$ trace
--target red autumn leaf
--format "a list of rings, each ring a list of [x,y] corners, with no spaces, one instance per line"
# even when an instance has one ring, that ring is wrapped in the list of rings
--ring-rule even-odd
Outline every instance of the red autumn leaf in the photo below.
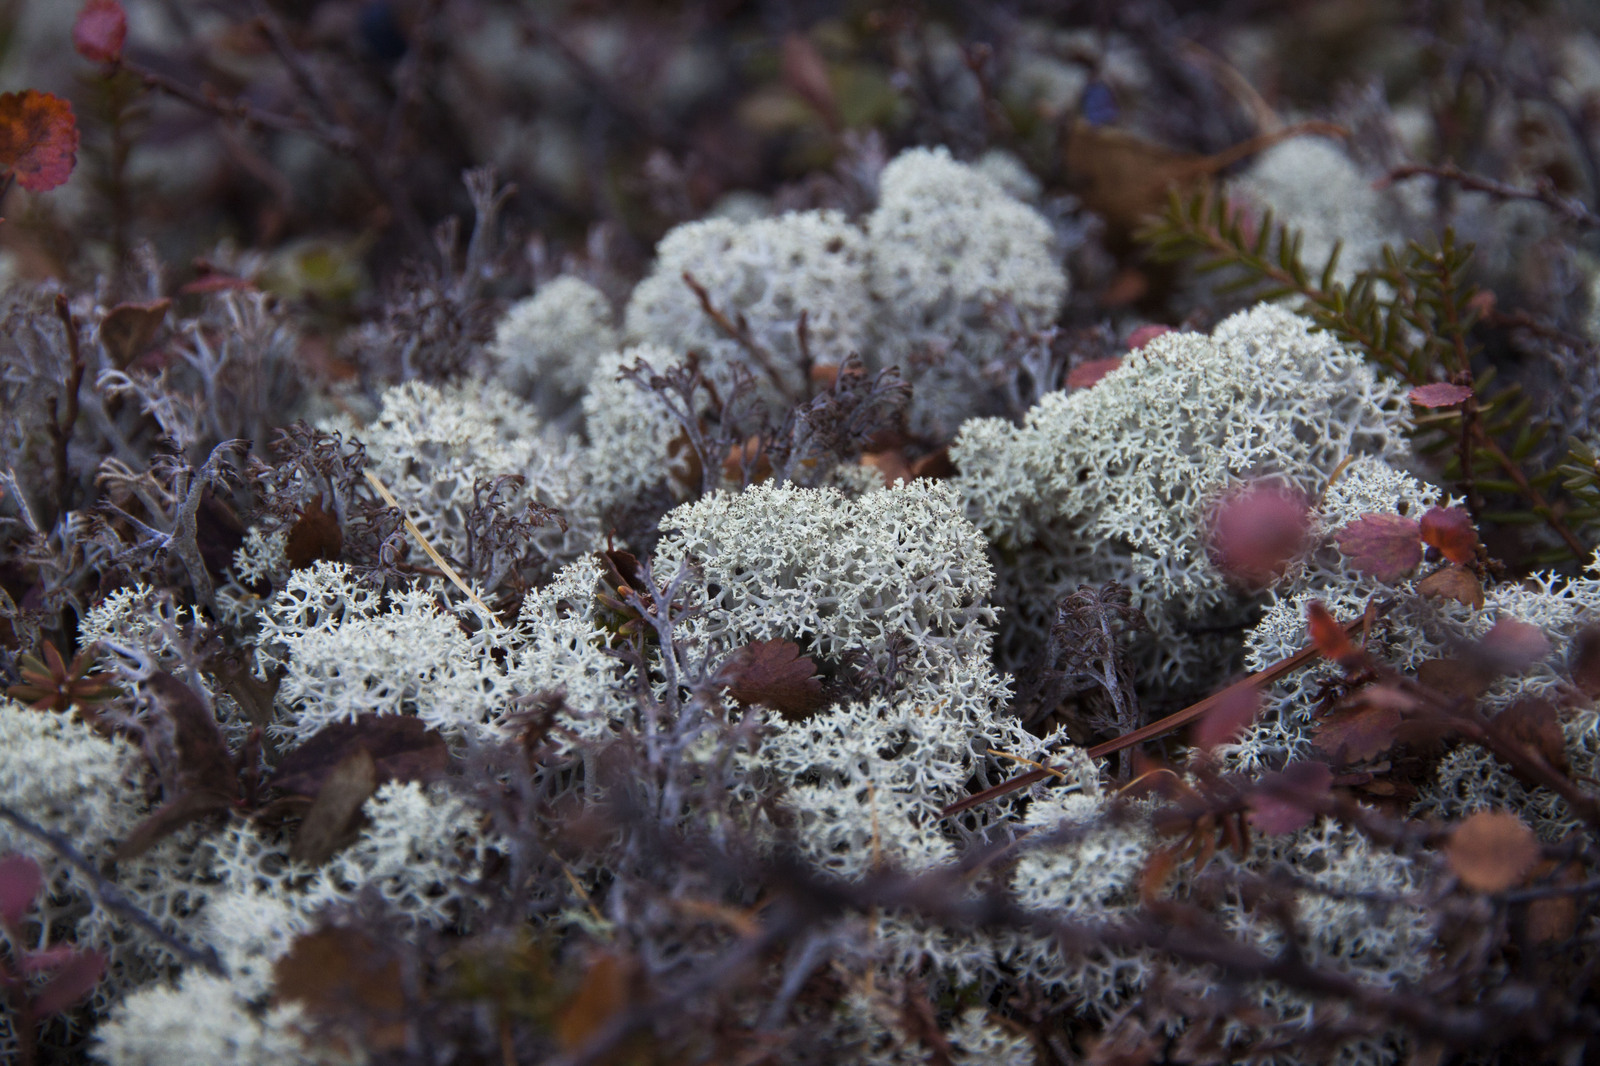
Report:
[[[1108,374],[1121,367],[1122,357],[1111,357],[1082,363],[1072,368],[1067,375],[1066,382],[1069,389],[1080,389],[1092,387]]]
[[[374,762],[378,782],[428,780],[444,770],[449,760],[448,748],[442,736],[411,715],[373,714],[360,716],[353,722],[336,722],[325,727],[281,759],[271,784],[283,792],[310,797],[318,796],[330,775],[356,750],[365,750]]]
[[[1472,389],[1465,386],[1441,382],[1416,387],[1410,390],[1409,397],[1412,403],[1418,406],[1429,408],[1449,407],[1462,403],[1473,395]]]
[[[113,63],[120,60],[127,32],[126,16],[120,0],[88,0],[78,16],[72,32],[74,46],[80,55],[94,62]]]
[[[1196,747],[1208,751],[1218,745],[1236,742],[1253,721],[1260,709],[1261,692],[1258,688],[1245,686],[1226,689],[1212,708],[1197,722],[1192,731],[1192,740]]]
[[[1568,668],[1570,676],[1579,689],[1592,699],[1600,696],[1600,625],[1591,625],[1580,630],[1573,639],[1568,655]]]
[[[1453,564],[1447,566],[1424,578],[1416,584],[1417,591],[1425,596],[1453,599],[1467,606],[1481,608],[1485,603],[1481,582],[1471,570]]]
[[[20,93],[0,93],[0,167],[9,169],[24,188],[36,192],[52,189],[67,181],[74,167],[79,134],[70,103],[49,93],[27,90]]]
[[[1138,350],[1157,337],[1174,331],[1172,326],[1149,324],[1135,329],[1128,338],[1128,347],[1130,352]]]
[[[1366,705],[1336,712],[1322,719],[1315,729],[1315,745],[1342,764],[1361,762],[1379,755],[1394,745],[1402,719],[1400,711],[1394,707],[1383,705]]]
[[[1425,514],[1420,523],[1421,537],[1426,544],[1437,548],[1449,561],[1466,566],[1475,559],[1478,540],[1471,518],[1466,512],[1458,508],[1444,508],[1434,507]]]
[[[88,994],[98,982],[105,969],[106,959],[99,951],[89,950],[76,952],[58,969],[33,999],[33,1010],[37,1017],[49,1017],[62,1011]]]
[[[1328,798],[1333,779],[1332,770],[1324,763],[1313,761],[1299,761],[1290,764],[1279,772],[1263,775],[1249,797],[1250,822],[1253,827],[1269,835],[1295,832],[1310,822],[1323,801]]]
[[[1419,523],[1402,515],[1369,513],[1343,527],[1335,537],[1341,552],[1360,571],[1380,581],[1392,583],[1411,571],[1422,561],[1422,546],[1419,536]]]
[[[1275,481],[1257,481],[1232,490],[1218,502],[1211,518],[1208,551],[1212,563],[1231,579],[1249,588],[1261,588],[1276,579],[1305,545],[1310,528],[1311,509],[1305,496],[1299,490]]]
[[[734,651],[718,670],[718,680],[737,701],[771,707],[788,719],[803,718],[820,709],[825,701],[822,685],[811,659],[799,656],[799,647],[789,640],[754,641]]]
[[[19,925],[43,887],[43,878],[37,863],[29,856],[13,853],[0,858],[0,919],[7,927],[14,928]]]
[[[1513,618],[1500,618],[1478,643],[1476,647],[1477,656],[1485,665],[1502,673],[1511,674],[1520,672],[1527,667],[1546,658],[1551,650],[1549,639],[1539,627]]]
[[[1465,886],[1478,892],[1500,892],[1518,883],[1540,858],[1540,847],[1533,831],[1514,814],[1503,811],[1481,811],[1470,816],[1457,826],[1444,846],[1445,856],[1452,870]]]
[[[1363,654],[1353,643],[1343,627],[1320,601],[1312,601],[1306,608],[1308,632],[1313,642],[1324,657],[1344,665],[1350,665],[1360,660]]]

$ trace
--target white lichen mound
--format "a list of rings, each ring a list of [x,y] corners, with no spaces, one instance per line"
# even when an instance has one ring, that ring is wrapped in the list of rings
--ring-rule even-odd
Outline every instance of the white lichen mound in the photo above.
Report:
[[[1210,336],[1179,331],[1158,336],[1091,388],[1047,394],[1019,427],[998,419],[975,420],[966,424],[951,450],[969,515],[1001,550],[1025,553],[1038,547],[1055,557],[1081,560],[1082,570],[1065,576],[1068,583],[1114,579],[1129,585],[1159,635],[1167,618],[1198,617],[1233,598],[1227,577],[1213,562],[1208,546],[1210,513],[1224,494],[1250,480],[1269,477],[1315,500],[1344,459],[1365,456],[1395,464],[1407,456],[1408,405],[1399,387],[1379,379],[1360,357],[1285,308],[1261,305],[1223,321]],[[1035,580],[1034,602],[1018,604],[1025,624],[1059,593]]]
[[[1003,353],[1012,331],[1037,331],[1050,325],[1061,311],[1069,284],[1059,262],[1051,227],[1042,215],[1006,191],[986,170],[954,161],[946,149],[918,149],[899,154],[881,173],[879,203],[866,222],[870,246],[869,282],[875,305],[875,349],[879,363],[901,365],[915,385],[910,421],[914,429],[943,436],[954,432],[964,419],[980,411],[973,403],[987,388],[983,370]]]
[[[620,340],[609,301],[601,291],[579,278],[563,275],[540,287],[533,296],[513,304],[498,324],[490,352],[499,359],[497,375],[510,391],[534,403],[547,417],[554,417],[585,392],[598,356],[617,347]]]
[[[866,241],[861,231],[836,211],[807,211],[741,223],[725,219],[708,219],[677,226],[659,242],[653,272],[636,286],[626,311],[626,330],[630,341],[659,344],[680,355],[699,351],[713,376],[724,381],[732,364],[746,364],[762,388],[775,388],[769,374],[778,375],[777,391],[796,397],[803,389],[800,317],[805,313],[808,347],[817,366],[838,366],[850,353],[864,350],[872,310],[866,292]],[[732,322],[743,321],[754,343],[767,354],[770,370],[707,314],[683,277],[687,272],[705,290],[713,306]]]

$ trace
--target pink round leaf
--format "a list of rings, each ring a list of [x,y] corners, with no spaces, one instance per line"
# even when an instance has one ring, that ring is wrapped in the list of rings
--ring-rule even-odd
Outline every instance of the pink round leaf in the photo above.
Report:
[[[1369,513],[1343,527],[1335,537],[1340,550],[1358,570],[1380,581],[1393,582],[1410,572],[1421,562],[1422,554],[1419,525],[1416,521],[1400,515]]]
[[[1472,388],[1445,382],[1440,382],[1415,387],[1408,393],[1412,404],[1427,408],[1437,408],[1454,406],[1464,402],[1473,395]]]
[[[77,17],[72,33],[74,46],[80,55],[94,62],[115,63],[121,58],[127,31],[126,15],[120,0],[88,0]]]

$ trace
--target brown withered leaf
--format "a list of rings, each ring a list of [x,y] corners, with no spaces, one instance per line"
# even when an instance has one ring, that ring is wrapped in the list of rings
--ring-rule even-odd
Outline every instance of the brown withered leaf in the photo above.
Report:
[[[1600,625],[1585,626],[1578,632],[1571,643],[1568,658],[1568,671],[1575,685],[1591,699],[1600,698]]]
[[[343,531],[335,514],[325,509],[323,497],[319,496],[304,508],[289,529],[285,545],[285,555],[291,569],[300,569],[311,565],[318,560],[336,561],[342,552],[343,542]]]
[[[315,866],[319,865],[353,840],[363,805],[378,787],[377,768],[372,756],[365,748],[357,747],[327,774],[288,851],[292,860]]]
[[[1556,708],[1544,700],[1530,698],[1520,700],[1500,712],[1493,720],[1494,726],[1505,736],[1523,745],[1540,756],[1553,768],[1564,775],[1570,771],[1567,755],[1565,738]],[[1519,779],[1532,788],[1541,783],[1518,774]]]
[[[330,927],[300,936],[274,966],[275,994],[279,1000],[297,1002],[317,1020],[352,1031],[367,1052],[393,1050],[404,1046],[406,1037],[406,1005],[399,960],[372,938],[355,929]]]
[[[1418,524],[1415,520],[1396,514],[1368,513],[1340,529],[1335,538],[1341,552],[1358,570],[1380,581],[1392,583],[1413,570],[1421,562],[1423,553]]]
[[[1454,406],[1462,403],[1474,394],[1470,387],[1444,382],[1438,382],[1412,388],[1407,395],[1413,404],[1427,408],[1436,408]]]
[[[125,369],[148,348],[165,321],[171,302],[170,298],[144,303],[122,303],[112,308],[101,322],[99,329],[99,338],[107,354],[119,369]]]
[[[1314,732],[1316,746],[1339,762],[1345,764],[1358,762],[1375,757],[1387,750],[1395,743],[1402,718],[1400,711],[1392,706],[1367,704],[1333,712],[1319,722]]]
[[[1077,119],[1069,130],[1063,151],[1068,180],[1086,205],[1122,235],[1132,231],[1164,206],[1171,191],[1188,189],[1208,180],[1216,168],[1208,157],[1180,152],[1121,130]]]
[[[210,790],[186,792],[158,808],[134,827],[113,853],[113,861],[121,861],[140,856],[163,839],[195,821],[225,813],[232,807],[233,801],[229,795]]]
[[[1460,508],[1447,508],[1433,507],[1422,518],[1420,524],[1421,537],[1425,543],[1437,549],[1451,562],[1463,565],[1471,563],[1476,557],[1478,537],[1469,514]]]
[[[1419,682],[1444,695],[1464,699],[1476,699],[1494,680],[1495,672],[1482,665],[1458,659],[1426,660],[1417,666],[1416,675]]]
[[[596,952],[588,961],[581,983],[569,1001],[562,1006],[555,1021],[555,1034],[561,1047],[569,1052],[581,1046],[613,1017],[630,1006],[634,997],[639,969],[637,960],[618,952]]]
[[[175,743],[180,783],[184,792],[210,792],[229,797],[237,795],[237,773],[215,716],[204,700],[187,685],[169,673],[155,672],[144,684],[156,698],[155,707],[171,721]]]
[[[841,126],[839,107],[830,80],[827,65],[817,48],[806,36],[796,32],[785,34],[782,44],[782,75],[788,87],[815,109],[831,130],[837,131]]]
[[[1532,830],[1517,815],[1504,811],[1481,811],[1469,816],[1454,829],[1444,847],[1445,856],[1453,872],[1470,889],[1481,892],[1501,892],[1518,883],[1540,858],[1540,846]]]
[[[449,750],[442,736],[413,715],[373,714],[360,716],[356,721],[331,723],[282,758],[270,783],[281,792],[317,797],[329,775],[356,750],[366,751],[374,762],[378,785],[391,781],[427,781],[442,772],[448,764]]]
[[[860,464],[877,470],[886,487],[892,487],[897,480],[903,480],[908,483],[913,479],[914,475],[902,449],[897,447],[878,451],[863,453],[860,458]]]
[[[1170,845],[1153,850],[1147,858],[1140,874],[1139,889],[1141,901],[1147,904],[1157,900],[1177,867],[1180,857],[1176,848]]]
[[[749,643],[731,653],[718,670],[717,680],[739,702],[768,706],[790,720],[802,719],[821,709],[825,701],[822,683],[810,658],[800,656],[798,646],[792,642],[779,639]]]
[[[1425,596],[1453,599],[1467,606],[1482,608],[1485,601],[1481,583],[1473,571],[1452,563],[1421,579],[1416,585],[1417,591]]]

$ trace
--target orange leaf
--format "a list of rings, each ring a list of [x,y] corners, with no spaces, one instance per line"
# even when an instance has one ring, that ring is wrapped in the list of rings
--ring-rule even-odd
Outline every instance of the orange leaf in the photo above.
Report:
[[[36,192],[52,189],[66,182],[74,167],[79,135],[70,103],[49,93],[28,90],[19,93],[0,94],[0,166],[11,170],[23,188]]]
[[[1319,651],[1324,657],[1344,665],[1359,661],[1362,654],[1351,641],[1344,628],[1320,601],[1311,601],[1306,610],[1309,635]]]
[[[78,16],[72,31],[74,46],[80,55],[94,62],[114,63],[120,60],[127,32],[126,16],[120,0],[88,0]]]
[[[1467,888],[1482,892],[1500,892],[1517,883],[1540,857],[1540,846],[1532,830],[1513,813],[1502,811],[1481,811],[1470,816],[1455,828],[1443,849],[1451,869]]]
[[[570,1051],[580,1047],[612,1017],[629,1006],[631,988],[635,982],[637,963],[630,957],[608,952],[602,952],[590,961],[581,984],[571,999],[562,1009],[555,1023],[556,1037],[563,1049]]]
[[[1475,559],[1478,540],[1471,518],[1466,512],[1456,508],[1445,508],[1433,507],[1423,517],[1420,524],[1421,535],[1424,542],[1436,548],[1451,562],[1464,565],[1471,563]]]

